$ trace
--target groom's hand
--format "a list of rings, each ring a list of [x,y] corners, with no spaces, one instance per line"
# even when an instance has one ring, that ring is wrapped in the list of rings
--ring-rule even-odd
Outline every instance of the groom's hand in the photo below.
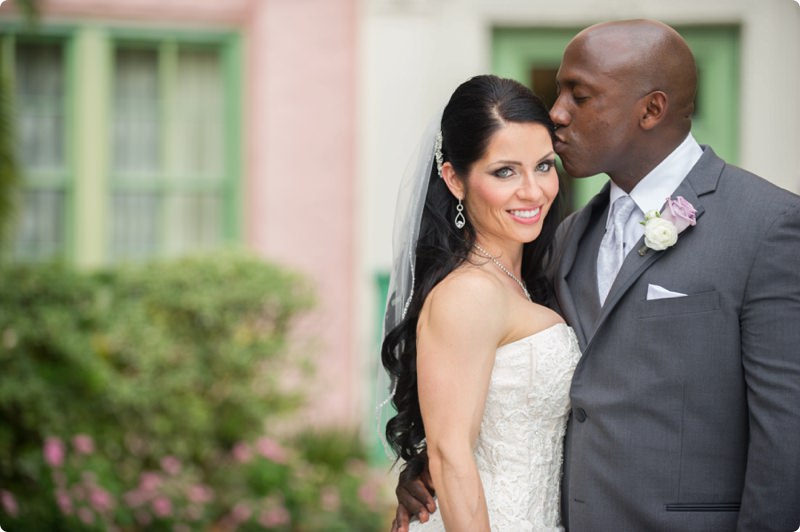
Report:
[[[414,477],[407,471],[401,471],[396,489],[398,504],[395,518],[392,524],[392,532],[408,532],[409,523],[412,515],[418,517],[421,522],[427,522],[431,513],[436,512],[436,505],[433,498],[435,491],[432,485],[432,480],[426,468],[419,477]]]

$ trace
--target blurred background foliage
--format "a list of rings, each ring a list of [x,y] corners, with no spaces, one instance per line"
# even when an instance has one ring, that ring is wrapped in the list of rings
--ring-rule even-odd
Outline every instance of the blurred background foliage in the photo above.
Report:
[[[0,260],[5,258],[3,245],[7,240],[10,227],[15,212],[14,207],[17,202],[17,190],[22,180],[21,169],[16,152],[14,121],[14,116],[11,97],[13,91],[8,70],[9,66],[0,59]],[[15,3],[25,19],[27,24],[32,28],[38,23],[38,0],[16,0]]]
[[[304,384],[312,369],[310,356],[293,348],[290,333],[292,321],[313,305],[313,293],[306,279],[249,255],[222,253],[212,257],[190,258],[87,272],[56,264],[0,265],[0,418],[0,517],[5,530],[349,530],[382,530],[387,522],[385,470],[372,470],[366,462],[367,451],[355,429],[304,429],[297,415],[304,402]]]

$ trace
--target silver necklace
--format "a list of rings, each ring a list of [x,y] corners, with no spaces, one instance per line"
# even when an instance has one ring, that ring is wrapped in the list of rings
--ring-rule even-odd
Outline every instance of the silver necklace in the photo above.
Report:
[[[531,301],[531,297],[524,283],[518,278],[510,271],[495,257],[489,254],[486,250],[476,243],[473,243],[474,247],[485,257],[489,259],[503,272],[512,279],[519,285],[523,292],[526,298]]]

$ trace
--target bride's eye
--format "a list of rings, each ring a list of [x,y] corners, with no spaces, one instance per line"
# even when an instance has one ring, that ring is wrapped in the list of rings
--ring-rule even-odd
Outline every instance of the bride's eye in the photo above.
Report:
[[[502,178],[506,178],[511,177],[514,173],[514,171],[509,167],[504,167],[495,171],[494,174],[497,177]]]
[[[542,161],[537,165],[536,170],[537,172],[546,173],[550,171],[554,166],[556,161],[552,160],[545,160],[547,161]]]

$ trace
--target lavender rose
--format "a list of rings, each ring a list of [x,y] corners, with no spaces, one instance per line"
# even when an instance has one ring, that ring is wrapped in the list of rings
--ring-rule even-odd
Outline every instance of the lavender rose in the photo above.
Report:
[[[666,206],[661,214],[662,219],[672,222],[677,230],[678,234],[688,227],[696,225],[696,210],[691,203],[687,201],[684,197],[678,196],[675,200],[667,198]]]

